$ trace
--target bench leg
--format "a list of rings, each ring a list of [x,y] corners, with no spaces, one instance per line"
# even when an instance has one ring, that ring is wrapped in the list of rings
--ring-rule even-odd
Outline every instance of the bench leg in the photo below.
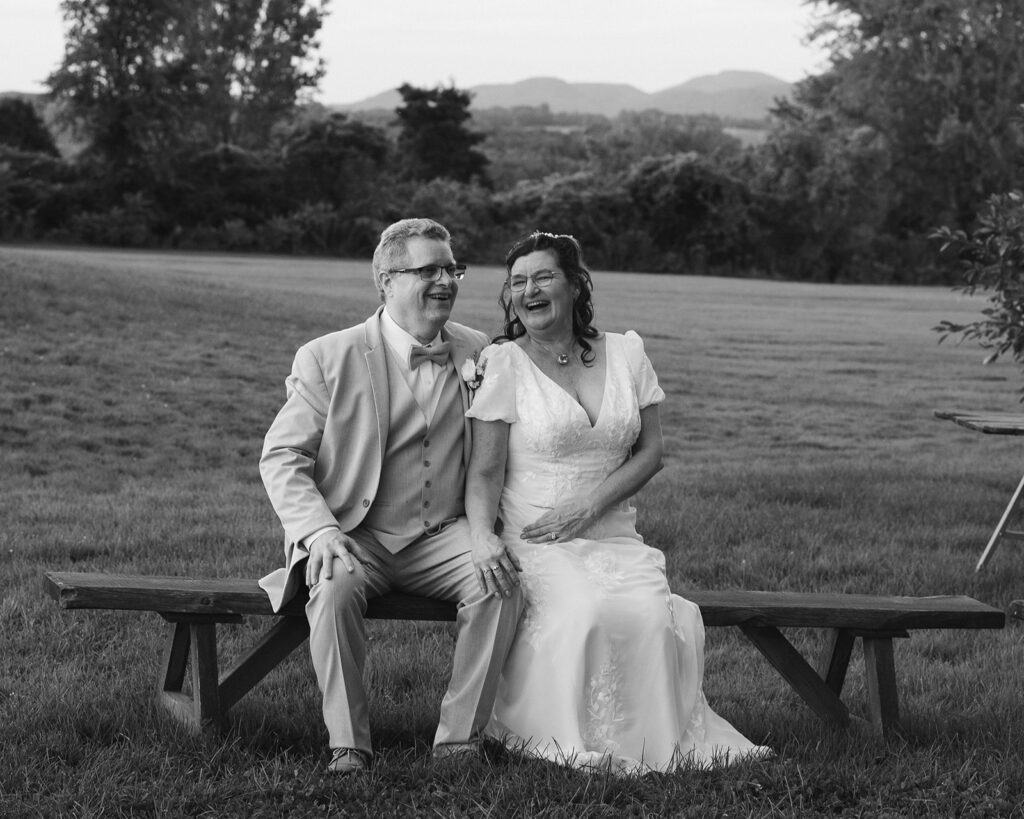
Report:
[[[187,669],[190,641],[190,634],[187,623],[170,623],[168,627],[169,640],[164,653],[164,671],[158,682],[158,692],[182,692]]]
[[[791,686],[819,716],[829,723],[845,728],[850,722],[848,709],[838,696],[782,634],[777,628],[769,626],[755,626],[745,624],[738,626]]]
[[[223,676],[218,677],[218,660],[216,642],[216,622],[241,622],[237,614],[213,617],[174,617],[169,626],[169,638],[164,654],[164,662],[158,681],[158,700],[177,719],[194,731],[221,727],[226,711],[268,674],[309,636],[309,627],[306,618],[291,616],[282,618]],[[191,694],[185,693],[185,681],[190,668]]]
[[[225,712],[307,639],[309,633],[309,626],[306,618],[290,616],[283,618],[270,629],[265,636],[228,671],[221,677],[219,685],[220,706]]]
[[[864,649],[866,681],[869,711],[872,723],[881,733],[884,738],[889,739],[900,729],[899,712],[892,637],[872,637],[865,635],[862,639]]]
[[[833,629],[820,665],[820,675],[827,685],[837,696],[841,696],[843,686],[849,666],[856,637],[850,631],[839,629]]]
[[[190,729],[197,731],[210,727],[219,727],[222,720],[217,673],[216,628],[215,622],[174,622],[169,625],[170,638],[164,654],[165,662],[159,678],[158,701]],[[191,665],[192,695],[184,693],[186,667]]]

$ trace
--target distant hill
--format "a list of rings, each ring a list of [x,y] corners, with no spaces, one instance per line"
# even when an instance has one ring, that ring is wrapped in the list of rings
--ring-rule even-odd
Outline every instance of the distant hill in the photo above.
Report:
[[[731,119],[755,120],[764,119],[778,97],[787,97],[791,92],[791,84],[767,74],[747,71],[727,71],[699,77],[654,93],[648,93],[627,84],[597,83],[572,83],[549,77],[532,78],[509,84],[484,84],[465,89],[473,94],[472,108],[480,109],[546,105],[555,113],[598,114],[611,117],[628,110],[656,109],[675,114],[712,114]],[[393,110],[402,104],[397,90],[390,90],[351,104],[327,106],[333,110],[344,111]]]

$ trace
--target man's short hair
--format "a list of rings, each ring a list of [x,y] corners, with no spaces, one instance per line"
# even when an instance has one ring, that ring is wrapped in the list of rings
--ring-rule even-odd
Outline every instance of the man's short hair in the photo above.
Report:
[[[401,220],[390,225],[382,233],[373,255],[372,267],[374,282],[381,300],[384,301],[384,293],[381,281],[381,274],[400,265],[406,251],[408,241],[415,237],[437,240],[450,244],[451,238],[449,231],[441,224],[429,218],[411,218]]]

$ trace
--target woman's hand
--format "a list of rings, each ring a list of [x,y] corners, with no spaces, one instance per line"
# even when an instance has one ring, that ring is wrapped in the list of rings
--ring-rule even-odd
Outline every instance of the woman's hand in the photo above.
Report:
[[[549,543],[570,540],[590,526],[598,515],[590,505],[577,502],[569,502],[553,508],[522,530],[521,538],[532,543],[548,542]]]
[[[494,591],[506,597],[510,596],[512,589],[520,584],[519,572],[522,568],[515,555],[507,551],[501,539],[491,531],[480,535],[474,535],[471,555],[480,587],[485,594]]]

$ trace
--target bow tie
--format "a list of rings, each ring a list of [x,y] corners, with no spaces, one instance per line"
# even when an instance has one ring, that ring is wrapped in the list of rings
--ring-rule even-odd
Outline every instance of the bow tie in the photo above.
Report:
[[[442,342],[435,345],[429,346],[411,346],[409,356],[409,365],[410,369],[416,369],[425,361],[430,360],[437,364],[444,366],[448,361],[450,354],[450,342]]]

